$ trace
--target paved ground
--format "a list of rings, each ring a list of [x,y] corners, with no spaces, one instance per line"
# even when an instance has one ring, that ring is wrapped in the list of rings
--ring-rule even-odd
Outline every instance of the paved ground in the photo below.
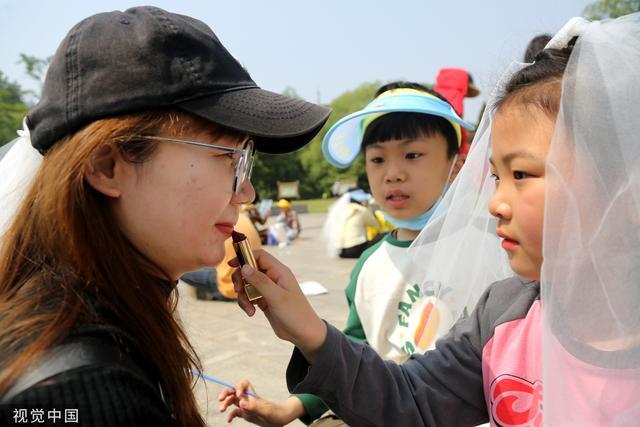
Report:
[[[280,401],[288,397],[285,381],[285,371],[293,345],[276,338],[263,315],[259,312],[252,318],[247,317],[235,303],[199,301],[192,296],[188,285],[180,286],[181,296],[179,311],[190,338],[202,361],[205,373],[215,378],[232,384],[246,378],[252,381],[260,395],[271,400]],[[348,282],[349,274],[356,260],[331,259],[326,254],[321,234],[325,214],[301,214],[300,218],[303,228],[302,236],[290,246],[283,248],[271,247],[267,248],[294,271],[300,281],[318,281],[330,291],[326,294],[308,297],[319,315],[340,328],[345,324],[347,312],[346,302],[343,291]],[[210,426],[226,425],[226,415],[218,413],[217,396],[221,387],[206,381],[206,387],[200,383],[196,391],[199,402]],[[248,425],[242,420],[235,420],[234,425]],[[303,425],[298,420],[290,425]]]

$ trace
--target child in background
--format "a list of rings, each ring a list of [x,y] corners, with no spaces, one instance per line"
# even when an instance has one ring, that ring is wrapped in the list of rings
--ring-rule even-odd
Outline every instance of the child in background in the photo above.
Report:
[[[381,227],[373,211],[369,205],[372,196],[359,188],[345,193],[330,207],[323,229],[324,238],[327,242],[329,256],[344,258],[359,258],[365,250],[376,243],[382,236],[373,242],[368,236],[368,229],[373,227],[376,231]]]
[[[460,321],[432,352],[414,356],[401,366],[385,361],[369,347],[353,342],[317,317],[301,293],[291,272],[264,251],[256,255],[261,272],[244,266],[234,279],[242,277],[259,289],[264,297],[259,304],[278,336],[297,345],[287,372],[288,385],[292,391],[315,393],[350,425],[473,425],[488,421],[497,426],[556,426],[637,425],[640,413],[637,395],[640,391],[640,293],[638,289],[640,249],[638,205],[640,198],[640,147],[637,143],[640,125],[635,116],[640,98],[640,82],[636,76],[640,66],[640,14],[592,24],[574,18],[533,62],[516,72],[490,107],[478,144],[491,144],[491,173],[497,185],[488,208],[497,221],[497,230],[516,277],[492,284],[470,317]],[[250,385],[244,381],[235,392],[223,392],[220,399],[246,408],[255,399],[242,394]],[[244,298],[239,304],[251,316],[255,307]],[[471,150],[470,162],[478,149]]]
[[[438,331],[438,323],[426,325],[430,319],[421,317],[420,313],[435,305],[432,296],[427,293],[412,293],[416,285],[405,274],[411,263],[406,250],[423,227],[429,222],[450,182],[455,178],[453,171],[461,141],[461,126],[473,128],[457,116],[451,105],[439,96],[422,85],[406,82],[395,82],[383,86],[377,91],[376,98],[365,108],[338,121],[327,133],[323,142],[323,152],[330,163],[338,167],[347,167],[362,152],[364,156],[369,186],[374,197],[395,229],[362,254],[351,274],[351,279],[345,291],[349,308],[349,312],[344,334],[355,342],[367,343],[384,358],[400,362],[405,360],[414,352],[424,352],[433,345]],[[279,405],[260,400],[253,406],[242,411],[231,412],[229,417],[242,416],[250,421],[260,416],[269,421],[285,424],[306,414],[302,421],[308,422],[320,416],[328,409],[321,400],[311,395],[294,395]]]
[[[451,104],[458,115],[464,119],[464,98],[472,98],[478,96],[480,92],[474,83],[472,76],[467,70],[460,68],[441,68],[438,72],[433,89],[440,94]],[[467,131],[463,129],[462,133],[461,154],[467,155],[469,149],[470,139]]]
[[[373,198],[369,203],[373,211],[375,219],[378,221],[376,226],[366,226],[367,234],[367,239],[370,240],[378,239],[384,237],[385,234],[392,231],[395,227],[390,222],[385,219],[384,213],[378,206]]]
[[[269,227],[268,238],[268,245],[274,245],[285,246],[289,244],[298,237],[301,231],[301,226],[297,212],[293,209],[293,205],[289,200],[282,198],[275,205],[280,209],[280,213],[276,219],[275,224]]]
[[[270,199],[261,200],[257,192],[253,203],[247,204],[242,207],[243,214],[246,214],[251,221],[255,229],[259,235],[262,243],[267,244],[268,227],[265,225],[270,214],[272,202],[272,200]]]

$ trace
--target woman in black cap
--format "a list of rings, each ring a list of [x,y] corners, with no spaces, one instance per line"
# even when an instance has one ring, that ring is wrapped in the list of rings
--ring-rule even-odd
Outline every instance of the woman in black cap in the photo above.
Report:
[[[66,421],[78,420],[82,425],[204,425],[192,392],[192,369],[199,368],[199,361],[175,315],[175,283],[182,273],[218,263],[224,257],[224,241],[231,235],[241,204],[251,202],[255,193],[249,181],[254,150],[282,154],[304,146],[320,129],[329,115],[329,109],[260,89],[202,21],[151,7],[141,7],[91,16],[73,27],[54,55],[44,84],[42,100],[28,113],[22,135],[0,164],[3,181],[0,187],[0,400],[4,408],[0,424],[19,421],[28,409]]]

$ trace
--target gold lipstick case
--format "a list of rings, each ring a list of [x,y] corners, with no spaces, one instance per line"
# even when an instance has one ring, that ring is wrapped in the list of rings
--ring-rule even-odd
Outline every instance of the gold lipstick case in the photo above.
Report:
[[[253,255],[248,239],[244,239],[239,242],[234,242],[233,245],[240,264],[241,266],[247,264],[257,270],[257,264]],[[249,301],[253,301],[263,297],[254,286],[250,284],[245,282],[243,278],[245,291],[248,297]]]

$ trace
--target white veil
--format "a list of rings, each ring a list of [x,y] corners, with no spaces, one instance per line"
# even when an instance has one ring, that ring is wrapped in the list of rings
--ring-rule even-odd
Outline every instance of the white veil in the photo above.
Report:
[[[18,131],[18,138],[9,143],[13,145],[9,150],[0,160],[0,237],[5,233],[16,213],[42,161],[42,156],[36,149],[32,147],[28,127],[23,122],[23,130]]]
[[[495,182],[491,177],[489,165],[492,120],[495,99],[511,76],[525,65],[515,62],[506,71],[494,90],[477,131],[465,164],[437,207],[431,220],[420,233],[409,249],[408,254],[411,259],[410,270],[407,274],[411,281],[420,285],[423,293],[430,295],[438,302],[440,314],[437,336],[441,336],[449,330],[453,324],[473,308],[484,290],[492,283],[513,276],[505,251],[501,248],[499,239],[496,234],[496,220],[489,214],[488,203],[495,189]]]
[[[593,425],[636,426],[640,424],[640,119],[640,12],[614,20],[591,23],[584,28],[571,55],[563,80],[561,107],[547,162],[541,291],[544,324],[543,337],[543,385],[544,424],[551,426]]]

